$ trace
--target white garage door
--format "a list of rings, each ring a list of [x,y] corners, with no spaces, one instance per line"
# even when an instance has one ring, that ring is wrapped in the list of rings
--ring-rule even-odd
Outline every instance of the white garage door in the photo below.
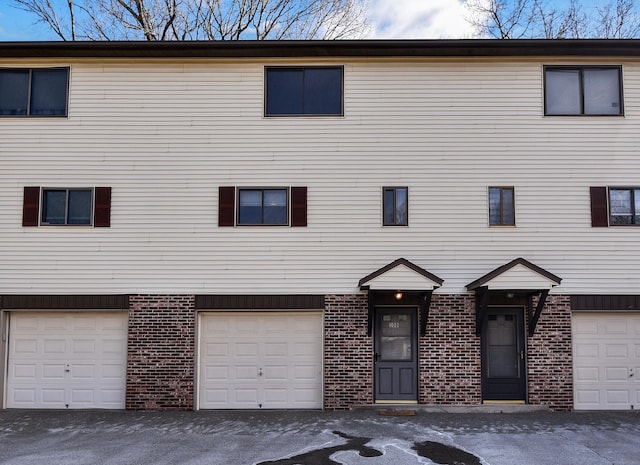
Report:
[[[574,384],[574,405],[576,409],[587,410],[614,410],[640,408],[640,314],[628,314],[618,313],[600,314],[573,314]]]
[[[127,325],[127,313],[44,313],[27,312],[10,314],[7,390],[7,404],[9,408],[100,408],[123,409],[125,405]]]
[[[201,314],[200,322],[199,389],[199,407],[203,409],[237,409],[322,408],[322,315],[318,313],[253,313],[211,313]]]

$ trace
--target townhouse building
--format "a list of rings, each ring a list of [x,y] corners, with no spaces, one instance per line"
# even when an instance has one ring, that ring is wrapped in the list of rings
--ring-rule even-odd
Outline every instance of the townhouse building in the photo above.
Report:
[[[316,42],[60,42],[0,43],[0,389],[3,408],[226,409],[344,409],[367,404],[445,404],[520,403],[548,405],[553,410],[638,408],[640,401],[640,42],[635,40],[507,40],[365,41]]]

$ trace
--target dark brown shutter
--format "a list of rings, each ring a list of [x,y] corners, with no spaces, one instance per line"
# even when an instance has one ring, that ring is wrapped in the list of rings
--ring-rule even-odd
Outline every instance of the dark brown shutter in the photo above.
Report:
[[[235,187],[231,186],[221,186],[219,189],[219,220],[218,227],[233,227],[235,223],[234,219],[235,211]]]
[[[40,187],[28,187],[24,186],[23,209],[23,215],[22,226],[38,226],[39,220],[39,209],[40,191]]]
[[[110,227],[111,201],[111,187],[95,187],[95,202],[94,223],[94,227]]]
[[[307,227],[307,187],[291,187],[291,227]]]
[[[590,187],[591,205],[591,213],[592,227],[609,227],[608,219],[607,196],[607,187]]]

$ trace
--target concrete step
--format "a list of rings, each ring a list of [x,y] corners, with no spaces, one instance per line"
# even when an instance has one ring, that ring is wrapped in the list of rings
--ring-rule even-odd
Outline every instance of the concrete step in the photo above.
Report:
[[[411,415],[422,412],[427,413],[511,413],[546,412],[551,411],[547,405],[514,404],[510,403],[488,403],[490,404],[472,405],[442,405],[420,404],[373,404],[352,406],[352,410],[376,410],[382,415],[396,416]]]

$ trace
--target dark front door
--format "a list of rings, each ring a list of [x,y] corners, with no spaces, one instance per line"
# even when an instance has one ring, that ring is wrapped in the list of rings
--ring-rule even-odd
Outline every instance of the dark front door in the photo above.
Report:
[[[374,349],[375,349],[375,401],[417,401],[417,335],[416,310],[411,308],[398,308],[389,307],[376,309]]]
[[[526,383],[525,338],[523,316],[523,310],[515,308],[489,308],[485,317],[482,334],[482,380],[483,400],[510,401],[524,401],[526,397]]]

